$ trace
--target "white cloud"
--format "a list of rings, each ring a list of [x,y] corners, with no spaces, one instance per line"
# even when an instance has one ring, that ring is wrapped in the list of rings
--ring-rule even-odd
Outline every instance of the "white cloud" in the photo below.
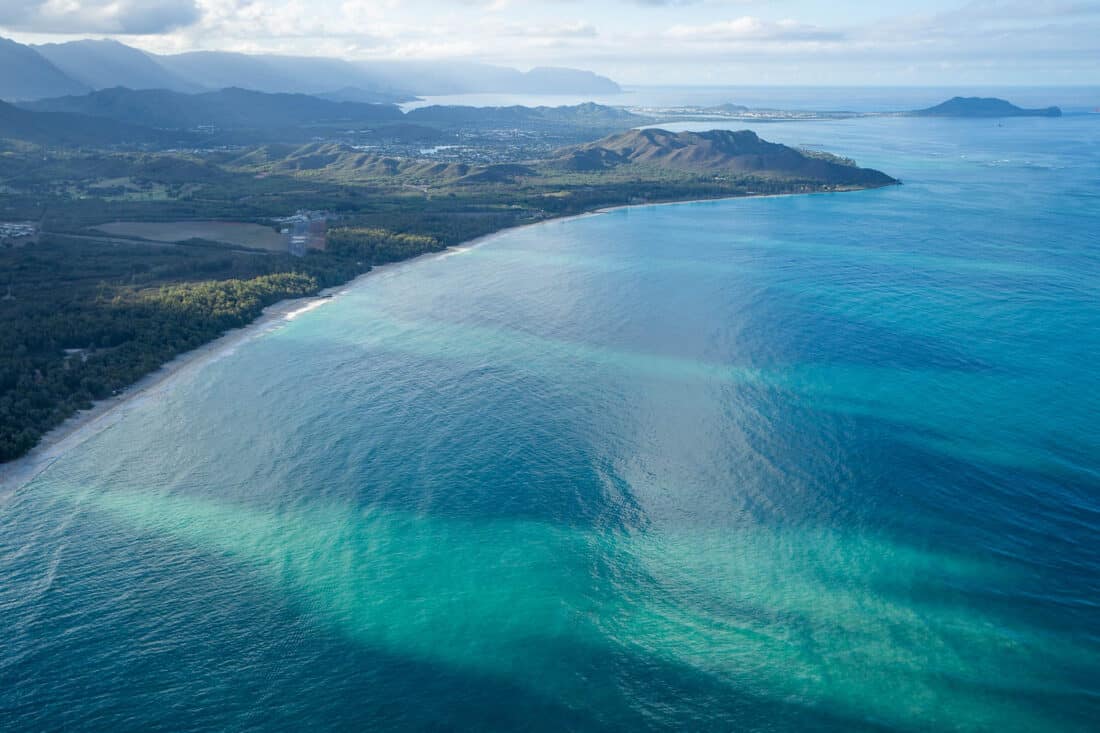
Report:
[[[313,0],[0,0],[0,30],[25,41],[64,40],[53,34],[127,35],[126,42],[157,52],[208,49],[338,56],[354,59],[462,58],[526,67],[541,65],[574,66],[608,74],[628,83],[695,81],[749,82],[852,83],[873,74],[880,84],[893,78],[910,83],[951,83],[970,75],[976,80],[1027,83],[1053,78],[1090,84],[1100,52],[1100,0],[962,0],[932,13],[920,0],[902,0],[873,6],[857,0],[832,0],[828,10],[807,0]]]
[[[0,26],[40,33],[70,33],[151,34],[163,33],[195,23],[200,17],[200,10],[194,0],[0,0]]]
[[[681,41],[730,41],[839,40],[843,37],[843,33],[833,30],[828,30],[786,19],[775,21],[768,21],[752,16],[743,16],[735,19],[720,21],[702,25],[675,25],[666,32],[667,37]]]

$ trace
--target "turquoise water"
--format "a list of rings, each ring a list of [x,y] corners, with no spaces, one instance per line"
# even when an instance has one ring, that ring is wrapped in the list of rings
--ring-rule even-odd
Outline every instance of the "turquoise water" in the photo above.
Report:
[[[634,208],[504,233],[472,247],[376,272],[345,293],[179,375],[156,397],[139,401],[28,484],[0,491],[0,725],[5,730],[258,730],[348,729],[1096,731],[1100,704],[1100,120],[1083,117],[997,123],[888,119],[769,126],[766,138],[827,147],[903,178],[905,186],[869,192]]]

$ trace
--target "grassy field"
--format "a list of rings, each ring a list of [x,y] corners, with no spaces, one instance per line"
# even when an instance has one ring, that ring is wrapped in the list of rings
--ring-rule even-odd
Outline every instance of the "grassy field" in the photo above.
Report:
[[[97,225],[93,229],[112,236],[131,237],[160,242],[182,242],[194,239],[199,239],[242,247],[279,252],[285,251],[286,245],[281,235],[271,227],[248,223],[220,221],[178,221],[174,222],[114,222]]]

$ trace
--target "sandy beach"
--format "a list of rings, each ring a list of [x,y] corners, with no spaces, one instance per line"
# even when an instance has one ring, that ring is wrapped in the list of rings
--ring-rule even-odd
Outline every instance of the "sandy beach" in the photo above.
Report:
[[[113,397],[95,402],[90,409],[79,412],[43,436],[37,446],[24,456],[0,466],[0,490],[5,492],[17,490],[31,481],[66,452],[113,425],[144,400],[156,397],[171,388],[173,381],[183,374],[196,370],[230,352],[240,345],[265,333],[302,313],[323,305],[339,294],[382,268],[376,268],[347,283],[325,290],[315,296],[280,301],[266,308],[261,316],[248,325],[228,332],[217,339],[178,356]]]
[[[463,253],[508,230],[501,230],[468,241],[439,252],[430,253],[403,261],[379,266],[343,284],[326,289],[314,296],[283,300],[265,308],[261,316],[247,325],[230,331],[210,342],[176,357],[112,397],[95,402],[91,408],[79,412],[45,434],[36,446],[24,456],[0,465],[0,494],[18,490],[30,482],[66,452],[107,429],[146,399],[153,399],[170,389],[177,378],[231,352],[240,345],[271,330],[301,314],[322,306],[372,276],[410,264],[422,258],[445,257]],[[536,225],[544,222],[535,222],[524,226]]]

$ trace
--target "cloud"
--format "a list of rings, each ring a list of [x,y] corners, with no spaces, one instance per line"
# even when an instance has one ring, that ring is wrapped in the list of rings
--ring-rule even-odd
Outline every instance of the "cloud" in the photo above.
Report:
[[[632,4],[651,7],[666,7],[683,6],[701,4],[751,4],[757,0],[626,0]]]
[[[129,42],[161,54],[200,49],[338,57],[355,60],[456,58],[523,67],[549,65],[588,68],[628,83],[674,83],[706,77],[727,83],[800,82],[854,83],[871,78],[876,82],[955,83],[965,78],[1011,82],[1091,83],[1100,49],[1100,0],[899,0],[872,8],[860,0],[832,0],[828,10],[806,0],[0,0],[0,26],[6,34],[31,43],[59,40],[56,35],[142,36]]]
[[[144,35],[164,33],[193,24],[200,19],[201,13],[195,0],[0,0],[0,26],[32,33],[100,33],[126,35]]]
[[[835,41],[843,39],[844,33],[799,23],[792,20],[767,21],[751,16],[744,16],[736,19],[700,25],[677,25],[668,29],[666,35],[670,38],[682,41]]]
[[[520,38],[544,38],[548,39],[571,38],[596,38],[599,34],[597,28],[592,24],[581,22],[536,26],[506,25],[496,31],[494,35],[499,36],[503,35]]]

